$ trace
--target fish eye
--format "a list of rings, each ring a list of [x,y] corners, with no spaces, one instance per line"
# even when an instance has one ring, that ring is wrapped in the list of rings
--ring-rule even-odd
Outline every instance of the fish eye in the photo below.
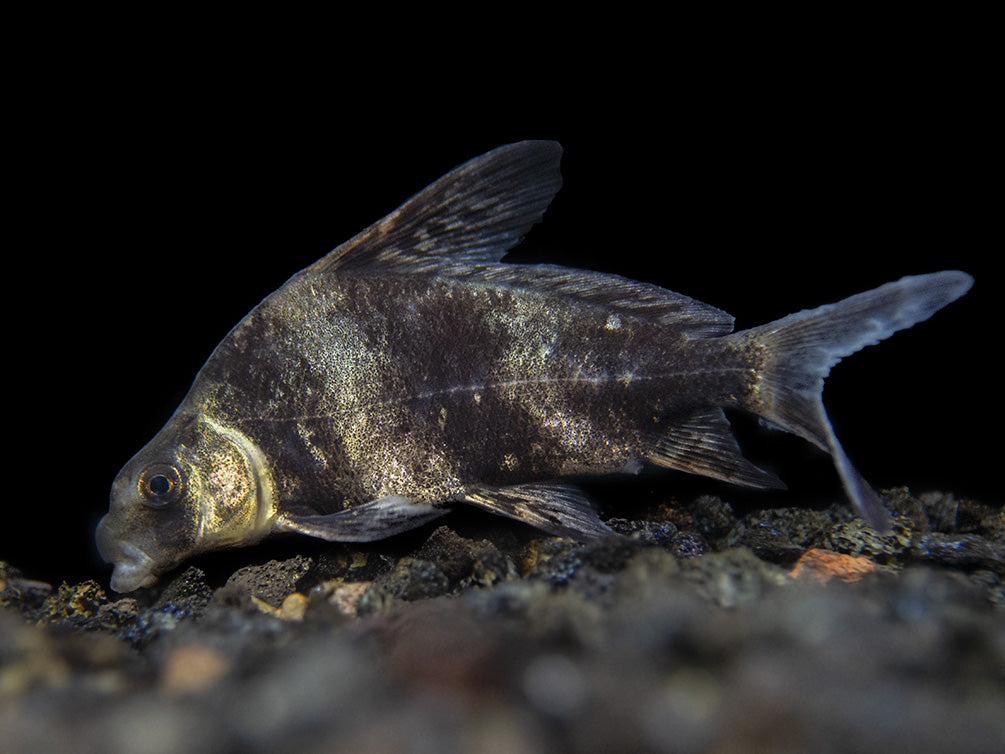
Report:
[[[182,479],[178,470],[173,466],[159,464],[148,468],[142,473],[139,483],[139,491],[145,504],[151,507],[158,508],[163,507],[175,501],[180,497],[182,488]]]

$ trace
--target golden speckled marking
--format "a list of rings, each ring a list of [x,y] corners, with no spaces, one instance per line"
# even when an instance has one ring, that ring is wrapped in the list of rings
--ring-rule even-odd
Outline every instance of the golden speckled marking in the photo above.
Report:
[[[259,536],[276,514],[274,488],[268,462],[256,444],[236,429],[222,425],[205,416],[202,421],[240,453],[218,449],[209,454],[207,483],[199,496],[200,507],[198,539],[205,542],[212,541],[219,544],[228,544],[240,542],[249,537]]]

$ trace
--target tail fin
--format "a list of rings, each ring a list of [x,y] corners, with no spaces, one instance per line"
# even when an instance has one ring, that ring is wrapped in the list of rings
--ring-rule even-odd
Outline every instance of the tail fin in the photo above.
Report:
[[[941,308],[962,296],[970,289],[974,279],[961,271],[945,271],[931,274],[907,277],[835,303],[797,313],[729,337],[748,339],[764,350],[766,360],[753,404],[746,407],[781,427],[808,440],[831,454],[848,496],[862,516],[877,530],[884,532],[890,529],[891,521],[878,496],[853,467],[837,439],[822,403],[823,383],[831,368],[844,357],[928,318]]]

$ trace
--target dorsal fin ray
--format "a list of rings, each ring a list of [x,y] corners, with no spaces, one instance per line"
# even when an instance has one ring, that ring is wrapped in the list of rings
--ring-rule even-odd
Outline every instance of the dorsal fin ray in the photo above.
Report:
[[[457,167],[421,191],[385,217],[359,233],[304,270],[299,275],[324,273],[336,270],[371,268],[392,269],[397,267],[416,271],[431,270],[447,260],[469,264],[498,262],[508,250],[515,246],[539,220],[562,184],[559,166],[562,147],[554,141],[523,141],[494,149]]]

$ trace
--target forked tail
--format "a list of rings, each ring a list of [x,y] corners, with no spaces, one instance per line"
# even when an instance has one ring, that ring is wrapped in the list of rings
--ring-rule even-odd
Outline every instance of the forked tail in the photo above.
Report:
[[[762,351],[764,362],[755,391],[746,403],[746,407],[783,428],[808,440],[831,454],[848,496],[863,517],[876,529],[884,532],[890,529],[891,519],[877,495],[851,464],[836,437],[822,402],[823,381],[832,367],[844,357],[928,318],[941,308],[965,294],[974,280],[961,271],[944,271],[926,275],[910,276],[829,305],[796,313],[765,325],[731,335]]]

